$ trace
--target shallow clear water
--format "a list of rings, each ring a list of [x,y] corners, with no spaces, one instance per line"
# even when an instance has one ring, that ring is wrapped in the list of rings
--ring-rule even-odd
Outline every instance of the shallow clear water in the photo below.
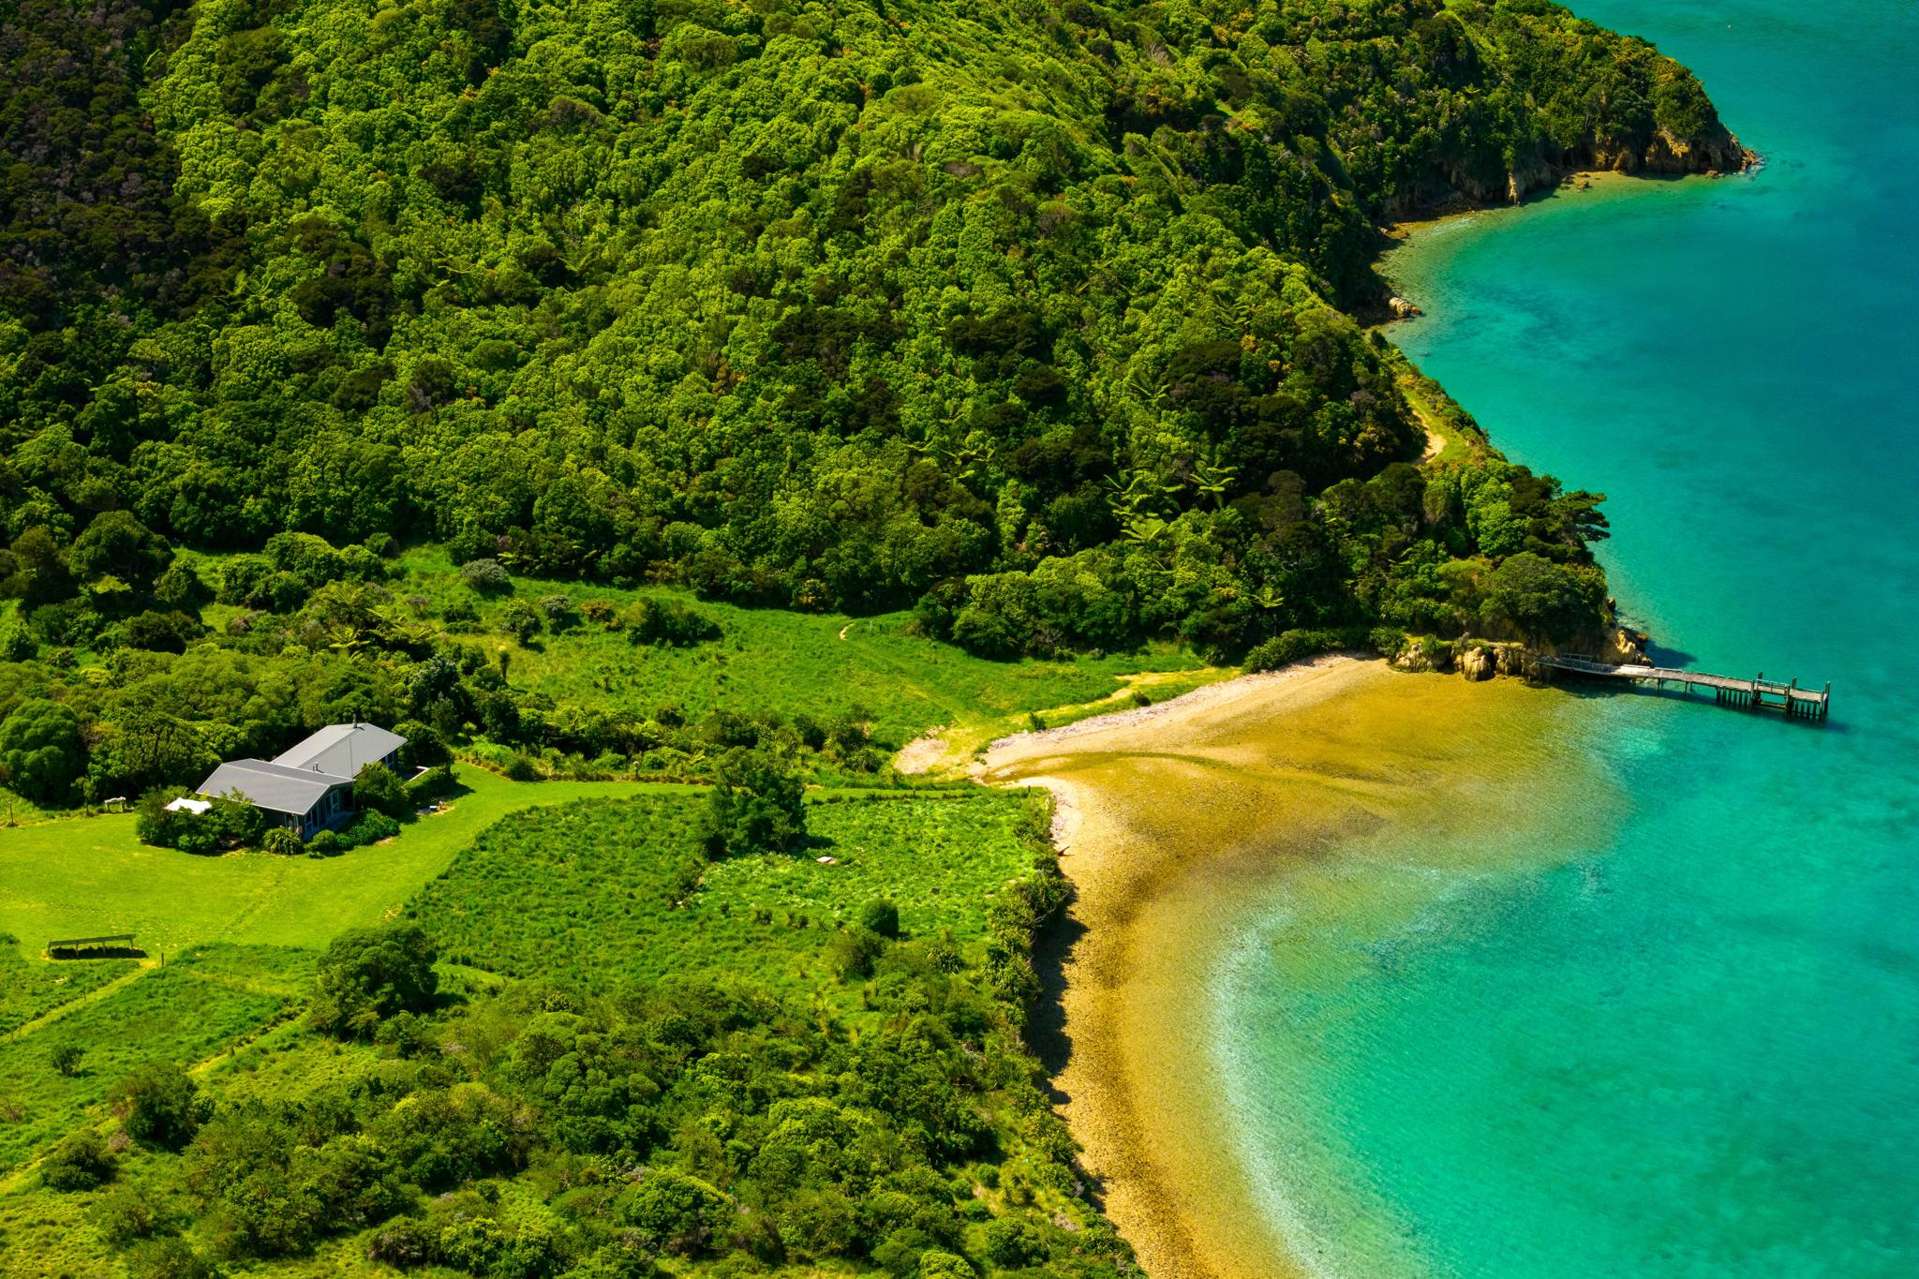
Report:
[[[1391,334],[1521,461],[1607,493],[1616,536],[1602,550],[1625,613],[1650,627],[1669,658],[1717,671],[1834,683],[1834,721],[1824,728],[1654,697],[1590,697],[1563,720],[1612,785],[1567,829],[1507,832],[1531,872],[1461,874],[1443,848],[1391,846],[1391,833],[1286,882],[1250,918],[1221,985],[1219,1046],[1252,1171],[1305,1257],[1337,1276],[1907,1276],[1919,1273],[1919,648],[1906,623],[1919,612],[1919,444],[1911,381],[1919,345],[1918,12],[1911,3],[1587,0],[1585,17],[1651,38],[1699,71],[1732,127],[1769,162],[1756,178],[1635,184],[1444,225],[1396,256],[1387,269],[1430,316]],[[1424,908],[1381,920],[1365,906],[1382,860],[1424,887]]]

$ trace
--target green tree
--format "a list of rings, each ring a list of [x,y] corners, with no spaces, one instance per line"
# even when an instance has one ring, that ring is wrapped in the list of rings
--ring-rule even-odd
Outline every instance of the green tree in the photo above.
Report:
[[[1490,628],[1509,627],[1528,642],[1571,642],[1595,637],[1603,627],[1605,615],[1605,586],[1602,574],[1585,566],[1557,564],[1529,551],[1505,558],[1493,571],[1486,586],[1481,615]]]
[[[410,815],[413,806],[404,784],[396,774],[382,763],[374,762],[364,766],[355,778],[353,785],[353,797],[355,805],[363,810],[382,813],[398,821]]]
[[[792,770],[777,758],[763,751],[738,749],[722,757],[702,814],[699,837],[710,857],[789,851],[802,847],[807,836],[802,783]]]
[[[666,1169],[648,1169],[637,1185],[621,1193],[613,1207],[616,1222],[637,1232],[644,1243],[663,1252],[685,1257],[702,1255],[724,1228],[731,1213],[725,1196],[707,1182]]]
[[[19,598],[31,605],[48,603],[68,598],[73,592],[73,578],[69,568],[66,552],[52,530],[42,525],[26,528],[16,537],[0,566],[6,572],[0,578],[0,593]]]
[[[0,779],[30,799],[56,803],[69,797],[75,784],[84,773],[87,759],[78,716],[64,705],[44,698],[31,698],[18,704],[0,725]]]
[[[397,923],[349,930],[331,943],[319,961],[315,996],[308,1016],[315,1028],[342,1038],[372,1038],[381,1019],[402,1012],[425,1012],[434,1006],[439,980],[433,966],[438,954],[424,931],[415,923]]]
[[[166,540],[153,532],[127,511],[113,510],[98,515],[75,541],[67,555],[69,569],[82,583],[109,576],[122,580],[137,593],[146,593],[173,562],[173,552]]]
[[[188,1143],[211,1112],[211,1103],[201,1096],[197,1084],[174,1062],[157,1062],[141,1067],[117,1084],[109,1094],[109,1105],[129,1136],[141,1143],[177,1151]]]

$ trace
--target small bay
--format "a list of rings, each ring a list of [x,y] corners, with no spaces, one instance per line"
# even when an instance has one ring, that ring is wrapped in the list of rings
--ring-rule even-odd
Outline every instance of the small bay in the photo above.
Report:
[[[1919,345],[1915,94],[1919,11],[1901,4],[1594,0],[1578,10],[1604,26],[1646,36],[1698,71],[1731,127],[1767,161],[1755,176],[1617,184],[1433,225],[1387,259],[1386,272],[1428,315],[1388,334],[1471,411],[1512,459],[1608,494],[1615,535],[1601,550],[1625,615],[1652,630],[1664,661],[1833,686],[1834,720],[1822,728],[1672,698],[1585,694],[1553,723],[1605,779],[1587,802],[1553,787],[1550,819],[1469,838],[1511,842],[1504,856],[1480,857],[1390,825],[1330,851],[1247,906],[1214,986],[1214,1037],[1245,1166],[1301,1260],[1330,1276],[1876,1276],[1919,1274],[1919,692],[1906,622],[1919,608],[1919,444],[1910,382]]]

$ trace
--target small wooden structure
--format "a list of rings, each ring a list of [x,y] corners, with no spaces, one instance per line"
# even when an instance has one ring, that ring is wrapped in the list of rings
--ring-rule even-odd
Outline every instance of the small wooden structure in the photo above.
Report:
[[[141,954],[135,946],[135,934],[127,933],[63,939],[49,939],[44,956],[49,959],[66,959],[132,957]]]
[[[1662,688],[1677,687],[1689,694],[1695,687],[1713,690],[1718,704],[1750,709],[1775,709],[1790,717],[1824,721],[1829,717],[1830,682],[1819,691],[1799,688],[1796,679],[1784,684],[1764,679],[1763,672],[1749,680],[1699,672],[1637,664],[1612,664],[1577,655],[1548,655],[1536,660],[1541,671],[1562,672],[1584,677],[1623,680]]]

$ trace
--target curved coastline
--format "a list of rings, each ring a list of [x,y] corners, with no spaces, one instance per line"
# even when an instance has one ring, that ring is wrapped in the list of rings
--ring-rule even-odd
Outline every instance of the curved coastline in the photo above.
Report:
[[[1337,657],[1207,687],[1159,706],[995,742],[978,774],[987,783],[1045,785],[1058,800],[1054,835],[1076,894],[1056,953],[1059,1025],[1048,1038],[1060,1104],[1111,1215],[1155,1279],[1213,1279],[1324,1274],[1308,1231],[1288,1227],[1284,1188],[1236,1142],[1241,1128],[1220,1051],[1220,975],[1231,951],[1258,953],[1257,910],[1276,890],[1306,891],[1313,870],[1383,829],[1459,829],[1512,823],[1540,804],[1534,778],[1573,763],[1552,728],[1566,695],[1505,680],[1488,684],[1390,671],[1383,662]],[[1366,907],[1389,926],[1420,906],[1389,896]]]

